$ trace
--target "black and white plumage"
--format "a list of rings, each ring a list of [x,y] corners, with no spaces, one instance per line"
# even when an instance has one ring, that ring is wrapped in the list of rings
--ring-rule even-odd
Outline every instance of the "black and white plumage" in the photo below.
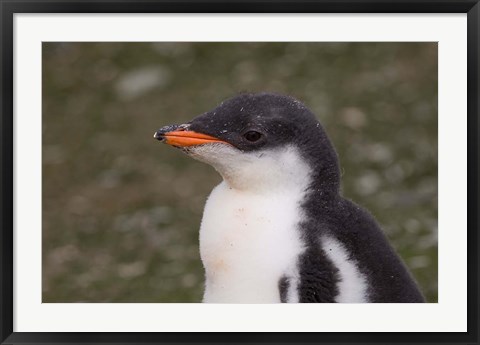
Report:
[[[153,137],[181,149],[191,157],[212,165],[223,178],[223,182],[214,188],[207,201],[200,229],[200,252],[206,275],[204,302],[225,303],[328,302],[424,302],[424,298],[406,267],[390,245],[379,226],[369,213],[339,194],[340,176],[337,155],[323,128],[312,113],[300,102],[290,97],[267,93],[240,95],[224,102],[214,109],[197,117],[187,124],[167,126],[158,130]]]

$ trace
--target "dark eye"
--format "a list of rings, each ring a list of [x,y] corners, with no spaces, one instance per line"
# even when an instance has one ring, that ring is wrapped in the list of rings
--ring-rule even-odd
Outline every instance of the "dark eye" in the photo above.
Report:
[[[245,139],[247,139],[249,141],[253,142],[257,141],[261,138],[262,134],[256,131],[249,131],[244,134]]]

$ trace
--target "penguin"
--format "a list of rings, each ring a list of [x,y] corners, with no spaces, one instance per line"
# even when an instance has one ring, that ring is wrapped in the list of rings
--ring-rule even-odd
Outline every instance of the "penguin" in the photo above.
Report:
[[[205,270],[205,288],[203,302],[208,303],[415,303],[426,302],[408,269],[389,243],[379,225],[370,213],[340,194],[340,172],[337,154],[324,129],[315,116],[303,103],[289,96],[272,93],[247,93],[238,95],[223,102],[212,110],[198,116],[188,123],[163,127],[154,132],[154,138],[179,149],[192,158],[211,165],[224,180],[213,189],[206,202],[200,228],[199,238],[201,259]]]

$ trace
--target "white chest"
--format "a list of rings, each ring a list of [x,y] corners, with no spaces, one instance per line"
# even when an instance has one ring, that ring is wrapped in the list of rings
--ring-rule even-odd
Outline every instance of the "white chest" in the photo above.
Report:
[[[296,276],[296,260],[303,250],[298,229],[298,224],[301,214],[299,203],[302,197],[301,193],[286,190],[269,193],[244,192],[229,188],[223,181],[212,192],[206,204],[200,230],[200,252],[206,273],[206,289],[203,302],[232,303],[271,303],[280,302],[278,283],[282,275]]]

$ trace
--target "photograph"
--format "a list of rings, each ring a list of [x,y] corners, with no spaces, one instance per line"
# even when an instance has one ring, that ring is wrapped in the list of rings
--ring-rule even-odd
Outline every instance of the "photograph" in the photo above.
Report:
[[[261,304],[284,303],[438,303],[438,101],[438,42],[95,42],[43,41],[41,48],[42,89],[41,202],[41,256],[42,303],[235,303]]]
[[[387,1],[232,2],[106,1],[1,1],[1,174],[2,186],[0,252],[0,344],[274,344],[479,344],[478,272],[479,118],[479,0]]]

